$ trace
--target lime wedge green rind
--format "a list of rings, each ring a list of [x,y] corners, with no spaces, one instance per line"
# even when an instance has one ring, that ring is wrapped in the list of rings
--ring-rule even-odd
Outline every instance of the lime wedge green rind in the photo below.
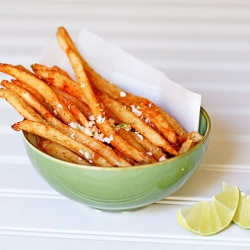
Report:
[[[210,202],[205,201],[201,201],[193,205],[194,206],[184,208],[179,210],[177,214],[177,219],[180,225],[186,229],[198,234],[203,235],[212,235],[217,233],[221,231],[227,227],[232,221],[237,209],[239,201],[239,190],[237,186],[233,186],[225,189],[220,193],[214,196]]]
[[[240,192],[239,201],[239,203],[235,214],[233,218],[233,222],[239,226],[244,229],[250,229],[250,195],[242,192]],[[229,186],[225,183],[223,183],[223,190],[227,189],[231,186]]]

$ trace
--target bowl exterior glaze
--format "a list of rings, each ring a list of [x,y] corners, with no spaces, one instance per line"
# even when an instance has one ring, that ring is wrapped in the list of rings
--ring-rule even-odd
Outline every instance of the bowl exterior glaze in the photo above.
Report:
[[[37,171],[51,187],[61,194],[71,199],[97,209],[112,211],[121,211],[134,209],[148,205],[160,200],[176,192],[190,177],[196,170],[200,164],[206,152],[209,141],[211,124],[209,117],[204,109],[201,107],[199,131],[205,137],[193,149],[188,152],[165,161],[147,165],[123,168],[108,168],[83,166],[62,161],[49,156],[45,154],[32,145],[27,139],[25,132],[24,135],[24,142],[30,161]]]

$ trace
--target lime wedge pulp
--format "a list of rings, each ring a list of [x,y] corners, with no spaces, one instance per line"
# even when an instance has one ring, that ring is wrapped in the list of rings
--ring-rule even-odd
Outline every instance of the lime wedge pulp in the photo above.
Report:
[[[195,233],[202,235],[212,235],[217,233],[221,231],[227,227],[232,221],[236,212],[238,206],[239,200],[239,190],[237,186],[229,186],[220,193],[212,197],[212,199],[210,202],[206,201],[201,201],[197,203],[192,206],[181,209],[179,209],[177,215],[177,219],[180,225],[189,230]]]
[[[233,222],[241,227],[245,229],[250,229],[250,195],[242,192],[240,190],[239,203],[236,212],[233,218]],[[223,183],[223,191],[231,187],[226,184],[227,183]]]

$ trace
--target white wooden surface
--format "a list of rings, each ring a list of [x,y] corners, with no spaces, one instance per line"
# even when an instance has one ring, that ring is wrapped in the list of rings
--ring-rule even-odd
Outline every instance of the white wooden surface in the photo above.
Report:
[[[250,232],[233,225],[223,232],[211,237],[204,237],[193,234],[180,227],[176,220],[176,213],[179,208],[210,197],[220,191],[222,180],[232,185],[237,185],[246,192],[250,193],[250,68],[250,2],[242,0],[217,1],[213,0],[154,0],[127,0],[58,1],[24,1],[0,0],[0,62],[29,66],[37,61],[47,39],[53,37],[58,26],[65,26],[74,37],[83,26],[97,33],[140,59],[165,72],[169,78],[191,90],[202,94],[202,105],[208,112],[212,121],[212,132],[210,145],[206,157],[195,174],[186,185],[173,195],[143,209],[126,213],[110,213],[94,210],[64,198],[49,187],[35,171],[29,162],[22,143],[21,134],[12,131],[10,125],[22,118],[4,101],[0,99],[0,250],[27,249],[143,249],[213,249],[243,249],[250,248]],[[0,79],[7,78],[1,74]]]

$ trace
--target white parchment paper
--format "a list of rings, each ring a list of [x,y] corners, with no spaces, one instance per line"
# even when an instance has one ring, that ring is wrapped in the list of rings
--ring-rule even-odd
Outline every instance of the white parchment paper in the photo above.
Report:
[[[148,98],[149,99],[161,107],[171,115],[189,132],[194,130],[198,130],[199,119],[201,100],[201,95],[190,91],[172,81],[162,72],[140,61],[131,55],[122,50],[114,44],[108,42],[96,34],[92,33],[86,29],[82,29],[79,35],[75,40],[78,49],[82,55],[95,70],[105,78],[111,82],[116,84],[125,91]],[[56,39],[52,40],[49,40],[44,49],[39,62],[48,66],[58,65],[65,70],[75,79],[74,73],[67,57],[58,44]]]

